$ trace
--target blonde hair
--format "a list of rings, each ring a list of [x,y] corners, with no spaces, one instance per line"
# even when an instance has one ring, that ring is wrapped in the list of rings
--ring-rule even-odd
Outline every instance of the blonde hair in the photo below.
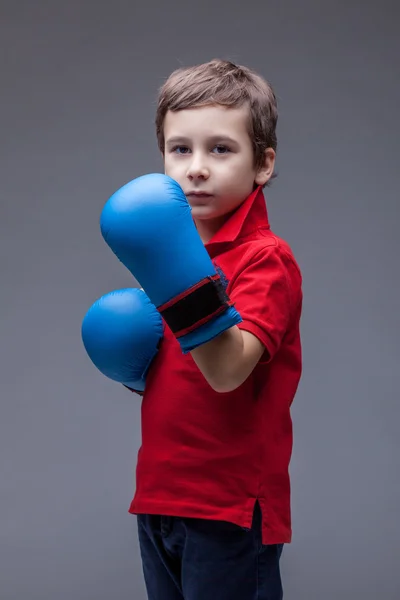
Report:
[[[249,117],[248,130],[253,145],[255,166],[259,167],[263,164],[265,149],[270,148],[277,149],[276,128],[278,117],[276,96],[271,86],[265,79],[249,68],[236,65],[230,61],[214,59],[209,62],[189,67],[179,68],[172,73],[160,88],[155,122],[157,139],[160,151],[164,153],[165,142],[164,135],[164,120],[168,111],[175,111],[215,104],[233,108],[237,108],[247,105],[249,109]]]

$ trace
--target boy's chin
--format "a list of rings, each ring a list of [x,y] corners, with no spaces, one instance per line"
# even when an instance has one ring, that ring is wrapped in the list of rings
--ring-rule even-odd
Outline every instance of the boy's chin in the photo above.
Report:
[[[201,220],[205,220],[212,219],[216,218],[215,211],[214,211],[209,207],[202,205],[204,206],[195,205],[197,206],[191,206],[191,211],[193,218]]]

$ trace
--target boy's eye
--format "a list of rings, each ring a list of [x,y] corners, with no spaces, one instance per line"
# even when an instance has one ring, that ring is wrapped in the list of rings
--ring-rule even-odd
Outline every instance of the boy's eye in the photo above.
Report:
[[[171,150],[175,153],[180,154],[186,154],[189,150],[187,147],[183,146],[176,146]]]
[[[218,145],[215,146],[216,151],[217,149],[217,154],[224,154],[229,152],[229,148],[226,147],[226,146],[218,144]]]

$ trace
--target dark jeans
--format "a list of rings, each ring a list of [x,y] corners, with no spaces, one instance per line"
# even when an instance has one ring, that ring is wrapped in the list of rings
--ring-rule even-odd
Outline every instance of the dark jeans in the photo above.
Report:
[[[283,545],[261,545],[261,509],[256,502],[252,527],[248,530],[227,522],[192,518],[184,518],[148,515],[138,515],[138,530],[144,577],[149,600],[282,600],[283,594],[279,563]]]

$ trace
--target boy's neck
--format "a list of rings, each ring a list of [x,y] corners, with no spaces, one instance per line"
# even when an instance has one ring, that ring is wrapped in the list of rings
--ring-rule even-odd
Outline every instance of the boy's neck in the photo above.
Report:
[[[195,224],[203,244],[207,244],[221,228],[228,219],[230,215],[224,215],[220,217],[215,219],[209,220],[194,219]]]

